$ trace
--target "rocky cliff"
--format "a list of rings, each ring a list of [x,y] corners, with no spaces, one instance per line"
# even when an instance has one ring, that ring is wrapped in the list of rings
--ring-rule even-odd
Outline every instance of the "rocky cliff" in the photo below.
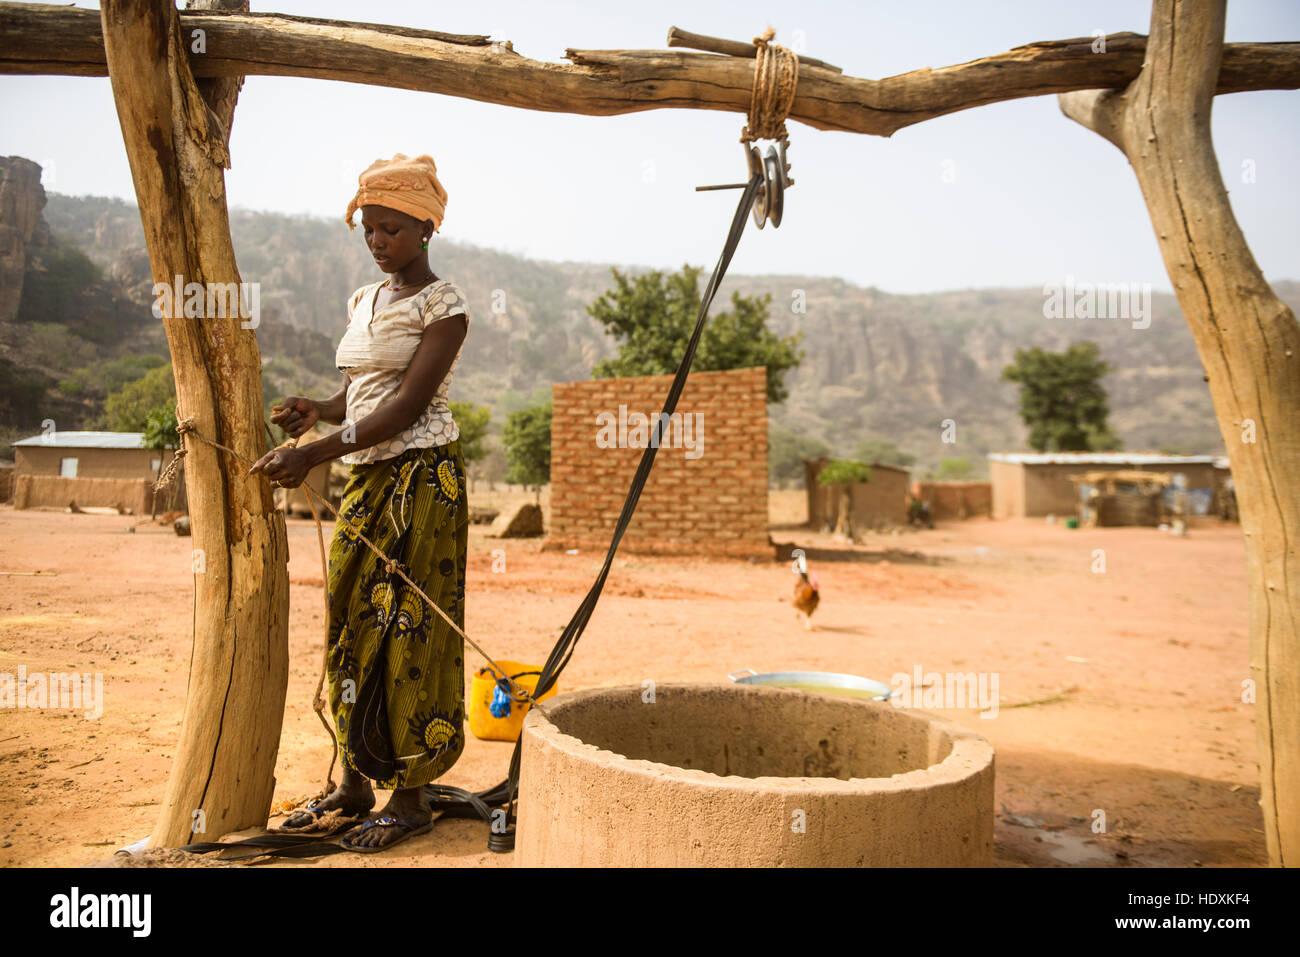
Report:
[[[771,422],[826,441],[842,454],[866,437],[892,440],[928,467],[949,456],[967,456],[979,462],[987,451],[1022,447],[1026,433],[1017,417],[1017,390],[999,376],[1018,348],[1035,346],[1057,350],[1082,339],[1095,340],[1115,370],[1104,382],[1111,399],[1111,424],[1128,448],[1213,453],[1223,448],[1192,339],[1172,295],[1153,295],[1146,325],[1126,319],[1049,318],[1044,289],[986,289],[900,296],[830,278],[791,276],[731,276],[719,292],[713,312],[726,311],[731,294],[771,295],[769,327],[783,335],[802,331],[805,360],[788,375],[789,400],[769,412]],[[588,379],[592,366],[616,347],[584,307],[613,285],[608,266],[531,260],[434,237],[429,248],[436,273],[455,279],[469,297],[473,320],[452,398],[494,405],[499,428],[503,408],[517,407],[528,396],[546,394],[551,382]],[[332,220],[235,210],[231,212],[232,235],[243,280],[260,282],[263,323],[259,333],[272,391],[318,388],[332,378],[331,351],[346,323],[345,302],[352,289],[380,278],[359,234]],[[136,209],[120,200],[51,194],[44,215],[54,236],[93,260],[123,297],[142,312],[150,302],[151,279]],[[1293,308],[1300,307],[1300,284],[1281,280],[1273,286]],[[144,325],[133,335],[158,337],[157,322],[143,312]],[[940,441],[946,421],[956,424],[956,444]],[[32,193],[14,208],[36,208]],[[17,233],[31,215],[15,213]]]
[[[17,316],[25,275],[31,261],[48,242],[48,228],[41,217],[46,201],[46,195],[41,183],[41,169],[38,164],[22,157],[0,157],[0,323],[10,322]]]

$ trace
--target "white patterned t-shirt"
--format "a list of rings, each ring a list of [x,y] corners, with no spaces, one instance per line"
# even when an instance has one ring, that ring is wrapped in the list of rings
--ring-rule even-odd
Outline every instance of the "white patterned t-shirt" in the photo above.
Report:
[[[350,378],[346,398],[346,423],[354,424],[375,411],[387,399],[396,394],[426,328],[435,321],[463,313],[467,327],[469,322],[467,303],[458,286],[446,279],[432,282],[413,295],[372,309],[382,281],[361,287],[352,294],[348,303],[348,327],[336,351],[336,367]],[[386,441],[341,457],[345,464],[364,464],[390,459],[409,449],[444,445],[457,439],[460,433],[448,405],[448,388],[460,358],[459,348],[446,376],[439,385],[429,406],[411,426]]]

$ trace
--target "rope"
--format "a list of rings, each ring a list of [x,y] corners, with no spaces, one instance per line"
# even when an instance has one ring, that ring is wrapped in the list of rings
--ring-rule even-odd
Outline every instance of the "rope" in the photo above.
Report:
[[[321,668],[313,698],[312,707],[332,741],[330,765],[322,788],[314,797],[322,799],[335,790],[333,772],[338,756],[338,739],[325,713],[329,703],[323,695],[324,684],[327,676],[331,615],[328,587],[328,564],[320,515],[314,500],[308,495],[307,500],[314,519],[321,562],[324,605],[324,636]],[[316,829],[327,827],[332,817],[341,817],[341,809],[337,808],[321,816],[316,822]],[[299,437],[290,437],[285,443],[276,448],[297,448]],[[274,442],[274,436],[264,419],[267,434]],[[305,802],[300,802],[299,807],[305,806]]]
[[[325,713],[328,703],[323,693],[328,667],[329,638],[331,622],[330,601],[328,587],[328,564],[320,515],[314,500],[309,494],[307,498],[313,517],[317,533],[321,561],[324,604],[325,612],[324,617],[325,639],[323,646],[322,665],[313,699],[313,709],[332,740],[331,761],[321,797],[326,796],[335,789],[332,775],[338,757],[338,741],[333,728]],[[297,440],[291,439],[295,444]]]
[[[775,30],[769,26],[761,35],[752,39],[756,48],[754,82],[747,124],[743,129],[740,142],[749,143],[757,139],[789,140],[785,122],[794,101],[798,77],[798,56],[789,48],[770,42],[775,35]]]
[[[160,493],[171,487],[178,473],[181,461],[188,453],[184,440],[185,434],[193,429],[193,419],[180,420],[178,414],[178,423],[176,430],[180,436],[179,446],[160,474],[154,485],[154,493]]]
[[[423,600],[426,605],[440,616],[477,652],[484,658],[497,674],[503,675],[510,686],[512,700],[524,704],[532,703],[533,697],[528,691],[511,680],[502,667],[452,620],[406,573],[399,562],[390,558],[358,529],[353,523],[343,517],[319,491],[304,481],[300,487],[308,494],[309,504],[314,498],[330,512],[336,520],[347,523],[358,539],[382,561],[387,572],[400,578]],[[185,443],[187,437],[195,439],[227,453],[238,460],[251,466],[255,461],[197,430],[193,418],[181,418],[178,413],[177,431],[181,436],[181,446],[159,482],[166,478],[169,485],[177,471],[171,466],[187,453]]]

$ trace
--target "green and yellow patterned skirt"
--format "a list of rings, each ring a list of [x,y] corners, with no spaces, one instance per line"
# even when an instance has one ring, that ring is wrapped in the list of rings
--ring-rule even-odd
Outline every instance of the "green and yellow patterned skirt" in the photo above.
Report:
[[[463,630],[469,514],[460,441],[441,446],[409,450],[389,460],[352,467],[329,556],[330,629],[327,662],[330,706],[338,729],[341,763],[387,789],[419,787],[441,776],[456,762],[464,748],[464,640],[356,536],[359,530],[385,553]]]

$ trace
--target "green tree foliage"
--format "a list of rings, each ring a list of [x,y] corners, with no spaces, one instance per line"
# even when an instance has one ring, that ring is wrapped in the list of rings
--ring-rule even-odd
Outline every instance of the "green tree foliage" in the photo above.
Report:
[[[0,355],[0,422],[16,430],[24,430],[38,425],[42,418],[42,401],[49,383],[48,378],[37,370],[19,366]]]
[[[448,405],[459,430],[459,440],[463,457],[466,467],[484,458],[486,454],[486,439],[489,431],[492,408],[465,402],[450,401]],[[549,465],[549,420],[548,423],[548,452],[547,459]]]
[[[56,241],[41,253],[42,268],[28,270],[25,274],[16,320],[34,330],[50,325],[66,326],[76,339],[111,349],[121,342],[124,331],[152,319],[148,309],[142,309],[116,290],[114,284],[105,281],[98,266],[75,247]],[[74,368],[93,360],[93,353],[83,358],[65,357],[65,368]]]
[[[548,403],[544,405],[532,406],[509,414],[505,420],[504,439],[507,449],[507,483],[536,487],[540,496],[540,487],[550,480],[550,469],[552,405]]]
[[[974,476],[976,469],[967,457],[949,457],[941,460],[934,474],[935,480],[946,481],[957,481],[970,479]]]
[[[44,255],[44,269],[27,271],[24,279],[19,311],[20,319],[37,322],[60,320],[67,321],[69,317],[76,315],[87,293],[101,278],[100,268],[84,254],[70,245],[55,243]]]
[[[1002,379],[1020,384],[1020,414],[1030,431],[1029,443],[1037,451],[1081,451],[1114,449],[1119,447],[1119,441],[1107,426],[1108,400],[1100,379],[1112,369],[1110,365],[1099,358],[1099,347],[1093,342],[1072,343],[1063,353],[1050,353],[1039,348],[1017,349],[1013,363],[1003,369]]]
[[[591,372],[594,378],[671,374],[676,371],[702,306],[698,279],[702,270],[686,264],[680,273],[666,275],[658,270],[631,279],[611,268],[616,285],[586,308],[620,343],[618,355],[597,363]],[[701,335],[692,368],[701,371],[718,371],[759,366],[767,367],[767,399],[774,404],[783,402],[788,393],[783,384],[784,373],[797,366],[805,354],[795,349],[802,335],[780,338],[766,328],[771,294],[752,299],[732,292],[732,311],[711,314]]]
[[[853,454],[853,458],[860,461],[886,465],[905,467],[913,465],[916,461],[916,457],[899,449],[896,444],[888,440],[876,439],[860,441]]]
[[[82,367],[58,383],[59,388],[64,394],[91,397],[103,397],[142,377],[151,370],[167,363],[167,358],[156,353],[140,355],[130,354],[108,359],[103,359]]]
[[[866,463],[847,459],[838,459],[830,462],[817,474],[818,481],[823,485],[837,485],[846,486],[856,482],[871,482],[871,469]]]
[[[825,442],[773,423],[769,428],[768,456],[769,460],[769,482],[782,486],[791,482],[802,486],[805,477],[804,460],[820,458],[830,453],[830,448]]]
[[[838,507],[835,525],[837,533],[851,540],[855,540],[855,527],[853,515],[853,497],[851,493],[851,485],[857,482],[869,482],[871,478],[871,469],[866,463],[847,459],[838,459],[830,462],[819,472],[817,477],[820,484],[837,487]]]
[[[176,430],[177,424],[174,401],[170,401],[150,411],[146,417],[143,442],[145,447],[151,449],[176,449],[179,445],[179,436]]]
[[[162,406],[175,404],[175,387],[171,364],[154,367],[142,377],[109,394],[105,404],[104,424],[110,431],[142,432],[146,430],[150,414]]]

